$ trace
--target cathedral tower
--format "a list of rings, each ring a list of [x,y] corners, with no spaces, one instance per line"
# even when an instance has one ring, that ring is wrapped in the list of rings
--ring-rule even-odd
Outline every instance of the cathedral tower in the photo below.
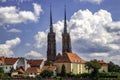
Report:
[[[62,53],[64,56],[65,52],[72,52],[71,47],[71,39],[69,33],[67,32],[67,28],[66,15],[66,7],[65,5],[64,16],[64,30],[62,34]]]
[[[53,30],[52,18],[52,14],[51,7],[50,5],[50,30],[47,37],[47,60],[50,61],[55,61],[56,57],[56,42],[55,35],[56,35],[54,31]]]

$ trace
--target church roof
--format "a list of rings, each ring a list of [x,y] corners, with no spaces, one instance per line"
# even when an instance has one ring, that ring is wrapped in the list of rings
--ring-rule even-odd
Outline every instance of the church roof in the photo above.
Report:
[[[62,56],[54,62],[57,63],[66,63],[64,62],[68,63],[66,62],[71,63],[85,63],[86,61],[79,57],[77,54],[73,53],[66,53],[66,54]]]

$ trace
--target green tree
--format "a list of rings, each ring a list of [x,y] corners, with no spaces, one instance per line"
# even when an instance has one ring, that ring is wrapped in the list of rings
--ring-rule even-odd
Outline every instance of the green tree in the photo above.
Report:
[[[53,65],[53,62],[49,61],[45,61],[45,64],[43,65],[48,66]]]
[[[3,78],[4,76],[4,72],[3,68],[0,68],[0,78]]]
[[[61,75],[62,77],[66,77],[67,73],[66,75],[66,69],[64,64],[63,63],[61,71]]]
[[[108,64],[108,71],[111,72],[120,72],[120,66],[115,64],[114,63],[110,61]]]
[[[95,59],[96,60],[92,60],[88,62],[86,62],[85,66],[88,70],[92,70],[91,75],[91,77],[98,77],[99,70],[101,67],[101,66],[97,60]]]
[[[49,78],[49,77],[53,76],[53,71],[47,70],[45,70],[41,72],[40,75],[41,77],[45,77]]]

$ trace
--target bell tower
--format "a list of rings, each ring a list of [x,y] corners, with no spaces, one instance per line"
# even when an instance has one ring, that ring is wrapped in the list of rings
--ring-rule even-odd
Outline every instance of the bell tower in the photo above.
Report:
[[[52,15],[51,4],[50,6],[50,30],[47,36],[47,60],[50,61],[55,61],[56,57],[56,40],[55,36],[56,36],[55,32],[53,30]]]
[[[67,27],[66,16],[66,7],[65,5],[64,14],[64,30],[62,34],[62,53],[64,56],[65,52],[72,52],[71,45],[71,40],[70,35],[67,31]]]

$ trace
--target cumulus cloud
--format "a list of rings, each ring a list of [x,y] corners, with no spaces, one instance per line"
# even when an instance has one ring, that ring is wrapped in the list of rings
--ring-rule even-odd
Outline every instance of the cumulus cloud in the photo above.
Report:
[[[1,2],[6,2],[8,0],[1,0]]]
[[[47,32],[45,32],[41,31],[43,32],[38,32],[34,37],[36,41],[35,46],[36,48],[40,48],[44,46],[46,46],[47,37],[47,33],[46,35]]]
[[[79,0],[83,2],[87,2],[99,4],[104,0]]]
[[[29,52],[25,54],[25,56],[31,58],[29,57],[34,58],[39,58],[43,56],[41,54],[37,52],[32,50],[32,51]]]
[[[7,7],[9,6],[5,7],[0,7],[0,25],[7,24],[13,24],[24,23],[28,21],[34,21],[34,22],[38,21],[38,19],[40,15],[40,14],[42,11],[42,9],[40,5],[36,3],[33,4],[34,10],[34,12],[30,11],[27,11],[23,10],[25,11],[20,11],[20,10],[15,7],[17,6],[11,6]]]
[[[110,55],[107,53],[93,53],[88,56],[92,57],[108,57]]]
[[[43,11],[40,5],[35,3],[33,3],[34,8],[34,12],[36,16],[39,16],[41,14],[39,13]]]
[[[21,33],[22,31],[18,29],[14,28],[11,29],[6,32],[18,33]]]
[[[15,53],[11,50],[17,45],[20,44],[21,41],[20,38],[17,37],[17,38],[11,40],[7,40],[5,43],[6,44],[0,44],[0,56],[8,56],[6,57],[10,56],[13,56],[14,54]]]
[[[119,51],[120,47],[120,28],[119,23],[120,25],[120,21],[116,21],[116,22],[112,20],[111,13],[105,10],[102,10],[102,9],[94,13],[93,14],[90,10],[86,9],[87,10],[79,10],[72,15],[69,21],[67,21],[68,25],[68,31],[70,32],[72,44],[73,52],[75,52],[79,54],[80,55],[82,54],[83,57],[87,57],[87,59],[95,59],[93,58],[103,59],[102,55],[106,61],[110,61],[110,58],[108,57],[112,57],[120,54],[116,51]],[[38,46],[36,47],[41,48],[46,47],[47,39],[47,34],[49,30],[48,28],[46,31],[42,32],[38,32],[36,35],[35,39],[37,43]],[[61,21],[59,21],[54,24],[54,31],[56,32],[57,48],[62,47],[58,44],[61,42],[61,35],[63,31],[63,20]],[[62,50],[57,50],[60,51]],[[90,56],[93,55],[95,56]],[[115,60],[114,61],[115,63]]]

